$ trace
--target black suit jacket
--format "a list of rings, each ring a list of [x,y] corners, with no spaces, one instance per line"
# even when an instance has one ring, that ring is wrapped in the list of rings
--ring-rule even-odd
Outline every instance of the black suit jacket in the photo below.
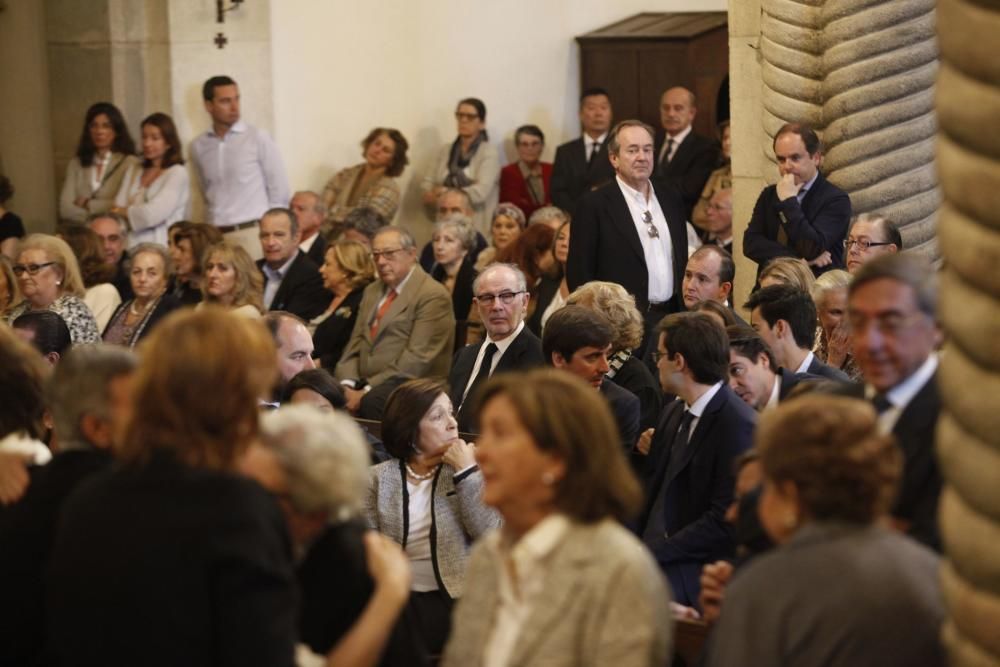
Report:
[[[327,243],[322,234],[317,233],[317,237],[310,249],[306,254],[316,265],[318,267],[322,266],[325,262],[325,254],[327,247]]]
[[[724,383],[708,404],[690,436],[681,464],[670,479],[666,477],[670,456],[685,407],[684,401],[678,399],[666,407],[655,433],[646,465],[647,502],[638,522],[640,536],[659,493],[666,493],[664,506],[667,537],[652,549],[654,556],[668,577],[677,602],[688,605],[697,604],[700,572],[703,565],[731,555],[734,545],[732,529],[723,517],[732,501],[735,481],[732,461],[751,447],[757,415]]]
[[[823,362],[814,356],[806,371],[809,375],[814,375],[831,380],[841,382],[852,382],[846,373]]]
[[[629,455],[633,450],[640,434],[640,403],[639,398],[629,391],[609,379],[605,379],[600,388],[602,394],[608,402],[612,410],[621,438],[625,454]]]
[[[609,159],[607,145],[610,133],[595,156],[588,163],[586,147],[583,136],[563,144],[557,148],[554,161],[551,182],[552,204],[567,212],[575,219],[577,208],[581,199],[587,193],[615,179],[615,173]]]
[[[465,346],[456,352],[453,359],[451,371],[449,375],[450,397],[456,409],[459,432],[473,433],[476,421],[475,404],[475,397],[470,396],[463,402],[463,393],[471,377],[473,368],[482,345],[486,344],[485,340],[478,344]],[[521,370],[542,366],[545,362],[540,339],[525,326],[500,358],[493,373]]]
[[[323,286],[322,278],[319,273],[319,267],[306,254],[296,249],[297,254],[268,308],[271,311],[286,311],[308,320],[315,318],[326,309],[333,297]],[[257,264],[266,283],[267,278],[263,271],[264,260],[258,260]]]
[[[653,176],[654,182],[671,187],[679,191],[683,199],[686,220],[690,220],[692,211],[700,197],[711,172],[719,165],[720,147],[714,140],[695,134],[692,130],[675,151],[673,159],[669,162],[659,162],[659,157],[666,138],[665,132],[658,133],[655,146],[655,156],[657,163]]]
[[[359,287],[347,295],[336,310],[317,326],[313,334],[313,342],[314,346],[313,357],[319,359],[321,367],[333,371],[349,341],[357,318],[360,305],[364,292],[364,287]]]
[[[658,381],[652,374],[647,365],[635,356],[630,356],[615,374],[611,380],[637,397],[640,403],[640,432],[648,428],[654,428],[662,410],[663,396],[662,390]]]
[[[812,260],[826,250],[830,252],[832,263],[824,268],[812,268],[817,275],[826,271],[844,267],[844,251],[843,244],[851,214],[851,203],[848,194],[828,182],[822,174],[818,174],[816,180],[804,197],[801,205],[795,196],[783,201],[778,200],[776,186],[772,185],[764,189],[757,200],[751,220],[744,234],[744,255],[758,264],[758,275],[765,264],[773,258],[786,256]],[[790,245],[778,242],[778,229],[784,226]]]
[[[779,390],[779,403],[785,401],[789,396],[795,387],[802,382],[825,379],[821,376],[808,373],[793,373],[784,368],[779,368],[777,374],[781,379]]]
[[[649,276],[639,234],[617,181],[613,181],[600,189],[585,196],[574,220],[567,269],[568,286],[571,291],[589,281],[600,280],[618,283],[635,296],[637,306],[641,312],[647,310]],[[682,304],[681,293],[687,257],[687,242],[686,223],[681,200],[673,190],[666,191],[654,185],[654,193],[666,218],[672,244],[672,270],[674,282],[673,304]]]

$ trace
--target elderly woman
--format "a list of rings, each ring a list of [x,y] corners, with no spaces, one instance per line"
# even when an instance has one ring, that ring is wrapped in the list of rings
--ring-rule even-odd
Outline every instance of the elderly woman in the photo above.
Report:
[[[570,218],[568,214],[560,208],[553,206],[545,206],[537,210],[529,216],[528,226],[539,224],[547,225],[556,231],[564,224],[570,222]]]
[[[820,333],[816,348],[816,356],[825,363],[846,373],[852,380],[861,381],[861,373],[851,353],[850,334],[846,317],[847,305],[847,293],[852,275],[843,270],[831,270],[819,276],[814,283],[811,293],[817,311]]]
[[[423,201],[432,220],[436,217],[433,207],[437,205],[439,196],[448,188],[460,189],[468,195],[474,211],[474,226],[478,231],[485,232],[490,215],[498,202],[500,165],[498,151],[489,141],[485,126],[487,106],[478,98],[466,98],[459,102],[455,112],[458,137],[451,143],[443,146],[434,165],[422,181]]]
[[[375,279],[375,268],[368,248],[358,241],[340,240],[326,248],[324,263],[320,270],[324,286],[334,296],[326,311],[310,322],[315,328],[313,334],[314,356],[323,368],[334,369],[349,340],[358,315],[358,310],[365,287]]]
[[[130,167],[138,163],[135,145],[122,114],[118,108],[108,102],[98,102],[88,109],[75,157],[68,164],[64,183],[60,196],[60,219],[84,222],[90,214],[109,211]]]
[[[216,309],[173,314],[149,336],[132,388],[132,414],[118,451],[119,467],[79,489],[62,514],[49,566],[47,611],[53,660],[68,664],[132,664],[144,654],[155,650],[157,663],[291,665],[296,633],[296,595],[287,527],[276,500],[255,482],[240,475],[236,466],[259,435],[258,401],[269,392],[277,377],[275,346],[265,327]]]
[[[524,273],[531,298],[528,307],[528,317],[537,310],[540,297],[540,290],[546,277],[554,279],[558,276],[559,268],[553,251],[555,242],[556,232],[547,225],[530,225],[515,241],[496,257],[498,262],[514,264]]]
[[[536,289],[536,300],[533,311],[526,324],[537,336],[541,337],[544,326],[551,315],[564,305],[570,293],[566,277],[566,268],[568,257],[571,228],[570,222],[566,220],[556,230],[555,239],[552,249],[552,255],[559,270],[552,275],[543,275]]]
[[[172,271],[172,264],[167,249],[161,245],[144,243],[137,246],[132,253],[130,280],[134,298],[122,303],[115,312],[103,333],[104,342],[134,348],[164,316],[183,305],[174,297],[165,293]]]
[[[472,284],[477,275],[469,254],[476,246],[476,233],[469,218],[453,216],[434,224],[432,242],[435,264],[431,274],[433,278],[444,285],[451,295],[457,330],[456,344],[460,346],[464,344],[464,337],[461,333],[469,317],[473,296]]]
[[[719,124],[719,137],[721,141],[722,155],[722,166],[712,172],[705,184],[699,200],[693,209],[691,222],[702,233],[707,232],[710,225],[708,210],[712,198],[718,191],[732,188],[731,145],[731,137],[730,122],[726,120]]]
[[[9,309],[14,305],[20,302],[21,298],[18,286],[18,282],[12,268],[12,262],[5,256],[0,256],[0,317],[4,317]]]
[[[880,433],[875,412],[868,403],[843,397],[814,395],[797,398],[762,416],[756,435],[765,481],[758,511],[765,530],[778,546],[738,571],[728,589],[706,662],[709,666],[734,664],[824,666],[945,665],[945,656],[939,639],[944,610],[939,581],[939,557],[927,548],[882,525],[900,477],[902,457],[892,437]]]
[[[631,353],[641,345],[644,328],[644,321],[635,304],[634,298],[619,283],[592,281],[580,286],[566,300],[566,305],[580,305],[603,315],[613,328],[612,354],[608,360],[609,370],[605,376],[638,397],[640,401],[640,425],[643,430],[656,427],[662,405],[662,390],[658,381],[643,362]]]
[[[400,189],[396,180],[403,172],[408,163],[407,152],[409,143],[397,129],[378,127],[373,129],[361,143],[364,162],[337,172],[326,185],[322,197],[328,212],[327,217],[331,238],[336,238],[340,233],[347,217],[354,209],[365,208],[373,210],[382,216],[384,220],[391,221],[395,215],[400,201]]]
[[[191,306],[200,303],[203,297],[202,288],[203,279],[201,262],[207,248],[211,245],[223,241],[223,234],[214,225],[181,221],[171,225],[169,229],[169,252],[175,272],[168,291],[184,305]]]
[[[771,285],[780,284],[792,285],[810,294],[815,280],[815,276],[807,263],[803,259],[787,257],[779,257],[770,261],[762,270],[759,277],[759,285],[763,288]]]
[[[514,141],[518,159],[515,163],[508,165],[501,170],[499,197],[501,201],[510,202],[520,208],[529,217],[534,211],[551,203],[550,181],[553,167],[552,163],[542,162],[541,157],[545,143],[544,134],[537,125],[523,125],[515,130]]]
[[[68,326],[74,344],[100,342],[100,335],[93,313],[83,300],[85,289],[76,258],[66,242],[54,236],[39,234],[31,234],[19,245],[18,259],[12,268],[24,299],[7,313],[7,322],[12,322],[20,315],[30,310],[50,310],[61,316]]]
[[[382,438],[386,448],[394,458],[373,467],[367,502],[368,525],[403,545],[413,567],[411,606],[426,646],[432,654],[439,654],[449,633],[452,602],[462,596],[465,583],[465,564],[468,550],[475,539],[500,523],[498,514],[482,505],[483,477],[476,464],[472,446],[459,437],[447,386],[437,380],[417,379],[402,384],[389,397],[383,416]]]
[[[134,246],[144,242],[150,242],[166,245],[168,238],[168,226],[187,217],[189,212],[190,194],[189,176],[182,155],[181,142],[171,116],[157,112],[144,119],[141,124],[142,162],[130,168],[115,198],[115,205],[111,210],[127,219],[130,231],[129,245]]]
[[[231,310],[234,314],[253,319],[261,317],[263,310],[263,277],[248,253],[241,246],[225,241],[208,246],[205,253],[202,290],[203,300],[196,308],[208,305],[217,305]]]
[[[508,373],[494,377],[485,387],[480,406],[481,435],[475,453],[485,479],[483,501],[501,512],[505,526],[481,539],[472,553],[467,574],[468,587],[454,614],[454,628],[444,656],[444,667],[508,666],[589,667],[620,665],[639,667],[666,665],[670,654],[669,590],[661,573],[648,551],[620,523],[635,514],[641,503],[641,491],[618,445],[619,439],[611,411],[596,391],[571,375],[550,368],[523,373]]]
[[[518,206],[505,202],[499,204],[494,213],[490,228],[491,244],[480,252],[476,261],[475,269],[478,274],[488,265],[496,260],[498,253],[502,252],[514,242],[524,230],[526,226],[525,215]]]
[[[61,225],[58,234],[70,247],[76,257],[85,289],[84,301],[93,314],[99,330],[103,330],[122,301],[121,295],[111,282],[116,274],[116,267],[106,263],[103,249],[100,237],[89,227],[75,223],[65,224]]]

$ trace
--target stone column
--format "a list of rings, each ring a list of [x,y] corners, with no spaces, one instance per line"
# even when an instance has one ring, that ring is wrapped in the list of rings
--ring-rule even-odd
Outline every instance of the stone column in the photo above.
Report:
[[[937,21],[942,63],[937,83],[936,104],[940,127],[937,139],[938,169],[943,197],[938,234],[944,261],[940,314],[949,339],[939,372],[944,406],[936,440],[946,483],[940,511],[947,561],[941,573],[950,616],[944,631],[952,666],[1000,666],[1000,412],[997,408],[1000,391],[1000,255],[1000,135],[995,131],[1000,112],[1000,48],[995,37],[1000,29],[1000,6],[996,1],[939,0]]]

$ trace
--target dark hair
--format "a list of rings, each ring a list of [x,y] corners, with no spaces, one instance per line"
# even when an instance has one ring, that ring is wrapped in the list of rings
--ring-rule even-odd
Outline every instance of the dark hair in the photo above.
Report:
[[[203,100],[207,102],[214,99],[215,88],[224,86],[237,85],[233,79],[225,75],[219,75],[209,78],[203,85],[202,92]]]
[[[568,305],[559,309],[549,317],[543,330],[542,348],[546,363],[552,365],[552,353],[557,353],[568,362],[579,349],[587,347],[605,348],[613,343],[614,333],[611,325],[603,315],[589,308],[576,305]]]
[[[607,90],[601,87],[590,87],[583,90],[580,95],[580,106],[582,106],[587,97],[605,96],[610,102],[610,96]]]
[[[485,123],[487,114],[486,107],[483,101],[477,98],[470,97],[460,100],[456,108],[457,111],[457,108],[464,104],[472,106],[476,109],[479,120]],[[480,131],[484,142],[489,140],[487,131],[484,129]]]
[[[517,143],[522,135],[528,135],[537,137],[544,144],[545,139],[544,134],[540,128],[537,125],[530,124],[526,125],[523,125],[517,128],[514,136],[515,144]]]
[[[416,444],[419,434],[420,422],[435,400],[442,394],[448,394],[447,384],[441,380],[421,378],[410,380],[402,384],[391,393],[386,403],[382,419],[382,439],[386,449],[393,457],[405,461],[416,452]]]
[[[720,284],[728,282],[732,284],[735,278],[736,268],[732,255],[724,249],[713,243],[709,243],[701,246],[689,257],[689,261],[696,256],[708,254],[714,254],[718,256],[720,260],[719,279]]]
[[[150,125],[158,129],[167,145],[167,149],[163,155],[161,167],[164,169],[177,164],[183,165],[185,162],[182,156],[182,147],[175,124],[170,116],[159,111],[146,117],[141,123],[141,127]],[[152,167],[151,161],[144,158],[143,167]]]
[[[807,152],[811,156],[822,151],[822,145],[820,140],[814,129],[809,125],[802,123],[785,123],[774,136],[774,141],[772,147],[781,136],[785,134],[794,134],[799,136],[803,142]]]
[[[630,127],[638,127],[644,129],[649,135],[651,140],[655,140],[656,133],[651,126],[640,120],[628,119],[619,122],[612,128],[608,136],[608,148],[609,154],[618,155],[621,147],[618,137],[621,131]]]
[[[189,241],[194,259],[194,275],[198,276],[202,275],[203,264],[202,260],[208,247],[223,241],[223,235],[216,226],[205,223],[198,223],[186,221],[180,221],[171,225],[168,231],[168,236],[176,227],[177,231],[173,237],[176,244],[183,240]]]
[[[361,207],[352,209],[346,216],[344,220],[344,230],[352,229],[364,235],[369,239],[373,239],[376,232],[381,228],[387,225],[385,218],[378,212],[373,209],[365,207]]]
[[[525,275],[530,290],[542,275],[538,264],[537,258],[553,250],[556,233],[549,225],[541,224],[534,224],[527,227],[515,240],[496,255],[496,262],[515,264]]]
[[[40,356],[26,343],[18,339],[17,335],[8,327],[0,327],[0,404],[3,408],[0,412],[0,439],[13,432],[24,431],[29,437],[40,438],[44,433],[43,419],[44,411],[44,380],[46,372],[45,365]]]
[[[96,150],[90,135],[89,126],[98,115],[106,115],[116,136],[111,147],[112,152],[128,155],[134,155],[137,151],[121,111],[111,103],[105,102],[98,102],[88,109],[76,153],[82,167],[88,167],[92,165]]]
[[[540,368],[525,372],[497,373],[484,387],[476,411],[479,415],[492,400],[503,397],[511,403],[519,421],[531,435],[535,447],[562,461],[566,472],[554,485],[554,504],[559,511],[580,522],[591,523],[610,517],[622,521],[632,518],[641,507],[642,491],[619,444],[620,440],[609,405],[599,394],[581,380],[568,373],[551,369]]]
[[[59,226],[58,234],[69,246],[77,260],[84,286],[88,288],[99,284],[110,282],[114,277],[118,267],[105,263],[100,237],[91,229],[85,225],[77,223],[66,223]]]
[[[778,366],[772,351],[763,339],[751,328],[743,323],[725,327],[729,342],[729,348],[733,351],[757,365],[760,354],[764,354],[768,361],[771,371],[777,373]]]
[[[903,243],[901,234],[897,225],[883,214],[877,213],[861,213],[852,219],[848,228],[848,234],[857,222],[869,222],[873,224],[882,231],[884,242],[894,243],[899,251],[903,250]]]
[[[57,313],[47,310],[27,311],[15,319],[10,325],[14,328],[33,332],[32,343],[35,348],[45,356],[53,352],[62,356],[72,343],[70,332],[64,319]]]
[[[346,406],[346,398],[342,388],[339,384],[327,370],[321,368],[302,370],[288,381],[281,396],[281,403],[288,403],[297,391],[304,389],[312,390],[324,398],[337,410],[343,410]]]
[[[749,310],[759,307],[761,316],[771,328],[779,320],[785,320],[789,326],[796,345],[802,349],[811,349],[815,338],[817,322],[817,314],[815,304],[809,293],[790,285],[777,284],[765,287],[751,294],[744,307]]]
[[[667,357],[672,360],[677,354],[682,354],[694,381],[704,385],[710,385],[728,379],[729,353],[725,331],[722,326],[709,316],[703,313],[687,312],[669,314],[659,322],[656,328],[657,335],[664,334]]]
[[[396,177],[402,174],[405,168],[409,163],[407,152],[409,146],[408,142],[399,130],[392,128],[377,127],[372,130],[361,143],[363,150],[367,150],[370,145],[375,139],[384,134],[394,143],[395,149],[392,161],[385,171],[385,175],[391,177]]]
[[[298,221],[294,211],[286,207],[273,207],[269,209],[260,217],[262,221],[264,217],[275,216],[283,216],[287,217],[290,223],[290,234],[293,238],[298,233],[299,229]]]
[[[2,204],[9,200],[14,194],[15,190],[10,180],[6,175],[0,174],[0,204]]]
[[[722,319],[726,327],[740,323],[733,311],[729,308],[716,301],[708,299],[700,301],[690,308],[690,312],[699,312],[715,314]]]

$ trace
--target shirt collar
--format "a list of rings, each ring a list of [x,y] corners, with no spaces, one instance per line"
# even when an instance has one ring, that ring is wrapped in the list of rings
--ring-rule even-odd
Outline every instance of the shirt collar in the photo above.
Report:
[[[814,358],[814,353],[811,351],[809,351],[803,362],[799,366],[794,372],[797,373],[806,373]]]
[[[214,129],[210,128],[205,134],[211,137],[214,137],[221,140],[227,137],[231,134],[241,134],[246,132],[249,126],[241,119],[240,119],[230,127],[223,138],[219,138]]]
[[[938,367],[938,358],[936,353],[931,353],[921,366],[907,378],[885,393],[886,397],[893,407],[904,408],[932,377]],[[870,399],[874,397],[877,392],[871,385],[866,385],[865,396]]]
[[[486,344],[492,343],[497,346],[497,351],[501,356],[512,343],[521,333],[525,325],[523,319],[511,334],[504,338],[498,341],[493,341],[487,332],[485,338]],[[485,344],[482,348],[485,349]]]
[[[401,294],[406,284],[410,279],[413,275],[417,265],[414,265],[404,279],[397,285],[393,288],[397,295]]]
[[[776,373],[771,395],[764,409],[766,410],[777,407],[780,400],[780,392],[782,377],[780,373]]]
[[[625,196],[633,198],[636,202],[640,202],[641,206],[649,208],[655,199],[655,198],[651,182],[647,180],[650,185],[650,196],[648,202],[642,193],[628,185],[621,177],[616,175],[616,179]]]
[[[714,384],[689,406],[686,406],[688,411],[695,417],[700,418],[708,404],[723,386],[721,381]]]
[[[319,233],[315,233],[307,239],[303,241],[299,244],[299,248],[302,252],[307,253],[309,252],[319,236]]]
[[[673,139],[675,147],[682,143],[691,132],[693,127],[689,124],[685,129],[675,135],[671,135],[667,134],[667,139]]]
[[[801,200],[813,186],[819,176],[820,172],[817,170],[812,179],[807,182],[800,188],[799,194],[799,198],[801,202]]]
[[[527,178],[531,176],[541,175],[542,173],[541,162],[536,163],[534,170],[530,167],[522,160],[518,160],[517,163],[519,170],[523,177]]]
[[[605,132],[596,138],[592,138],[589,134],[584,133],[583,137],[585,145],[588,147],[595,143],[595,142],[604,145],[607,139],[609,132]]]
[[[264,272],[270,280],[281,280],[287,273],[291,265],[295,260],[300,252],[298,248],[297,248],[294,254],[282,266],[277,269],[273,268],[265,261],[262,267]]]
[[[569,529],[570,521],[565,515],[554,513],[545,518],[533,527],[516,542],[511,543],[506,539],[500,539],[500,551],[514,562],[516,573],[523,574],[529,568],[543,560],[554,551]]]

